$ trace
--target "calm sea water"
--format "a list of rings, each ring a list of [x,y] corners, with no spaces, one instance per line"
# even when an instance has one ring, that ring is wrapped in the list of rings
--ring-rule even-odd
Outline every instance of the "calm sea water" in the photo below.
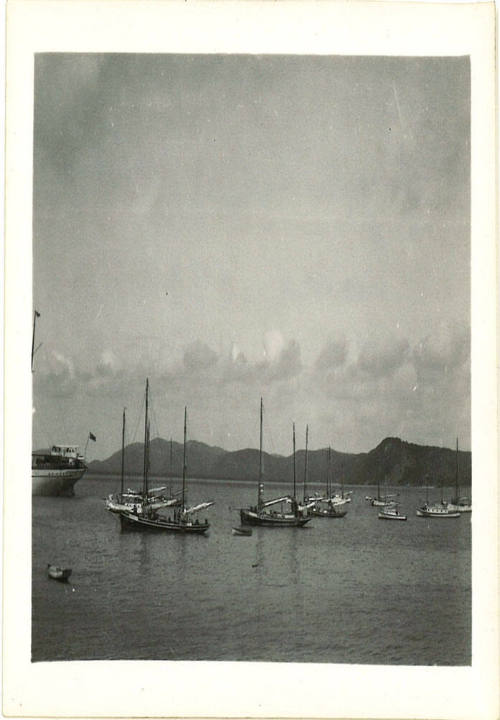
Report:
[[[408,513],[408,522],[382,522],[364,498],[376,489],[357,487],[345,519],[314,519],[303,529],[254,528],[252,537],[233,537],[231,527],[240,523],[236,508],[256,501],[256,484],[190,480],[189,501],[216,500],[216,505],[204,513],[213,523],[206,537],[120,531],[119,520],[104,509],[103,497],[118,489],[118,480],[87,476],[78,483],[74,499],[33,497],[32,640],[33,661],[84,659],[234,660],[428,665],[468,665],[471,661],[471,519],[467,514],[456,520],[432,520],[415,517],[416,506],[424,499],[421,489],[400,488],[401,511]],[[71,582],[66,585],[47,579],[47,562],[73,567]],[[290,488],[274,485],[266,488],[268,498]]]

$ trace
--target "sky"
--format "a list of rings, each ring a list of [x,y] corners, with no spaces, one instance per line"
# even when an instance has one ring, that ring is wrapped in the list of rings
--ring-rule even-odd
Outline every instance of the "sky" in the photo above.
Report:
[[[298,447],[303,447],[307,423],[311,448],[327,447],[346,452],[367,452],[389,435],[422,444],[470,448],[470,76],[468,58],[414,58],[305,56],[38,54],[35,61],[33,224],[33,303],[38,312],[33,383],[33,446],[42,448],[57,442],[85,445],[90,430],[98,439],[88,447],[88,459],[103,458],[120,448],[122,409],[127,408],[127,441],[142,440],[141,414],[146,376],[151,381],[152,435],[182,440],[184,405],[188,405],[189,437],[230,450],[258,446],[260,396],[265,408],[264,450],[290,454],[293,420],[296,424]]]

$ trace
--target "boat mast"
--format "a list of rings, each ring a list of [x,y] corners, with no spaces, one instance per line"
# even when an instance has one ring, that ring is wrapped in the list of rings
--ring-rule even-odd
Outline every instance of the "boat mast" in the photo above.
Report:
[[[147,462],[146,469],[147,467],[146,474],[146,494],[148,494],[149,489],[148,485],[150,468],[150,422],[148,418],[147,433]]]
[[[187,464],[186,459],[186,448],[187,426],[187,409],[185,406],[184,421],[184,429],[183,452],[183,465],[182,488],[182,495],[181,502],[182,512],[185,508],[185,495],[186,473]]]
[[[122,443],[121,466],[121,496],[123,496],[124,490],[124,464],[125,442],[125,435],[126,417],[125,408],[123,409],[122,426]]]
[[[144,498],[147,498],[148,488],[148,448],[149,434],[148,411],[149,379],[146,380],[145,403],[145,418],[144,441],[144,456],[143,479],[143,494]]]
[[[327,460],[327,465],[326,486],[326,494],[328,499],[331,495],[331,448],[329,445],[328,449]]]
[[[308,425],[306,425],[306,437],[305,454],[304,477],[304,493],[303,500],[305,503],[306,499],[307,485],[308,463]]]
[[[170,474],[172,477],[173,473],[173,453],[172,438],[170,438],[170,449],[169,464]]]
[[[455,494],[456,502],[458,505],[459,497],[458,474],[458,437],[456,440],[456,468],[455,489]]]
[[[295,427],[295,423],[293,423],[293,497],[295,501],[296,495],[296,448]]]
[[[261,396],[260,405],[260,430],[259,453],[259,469],[258,492],[258,499],[257,503],[258,509],[261,509],[263,502],[263,472],[262,457],[263,435],[263,401]]]
[[[344,498],[344,463],[342,463],[341,468],[341,496],[343,500]]]

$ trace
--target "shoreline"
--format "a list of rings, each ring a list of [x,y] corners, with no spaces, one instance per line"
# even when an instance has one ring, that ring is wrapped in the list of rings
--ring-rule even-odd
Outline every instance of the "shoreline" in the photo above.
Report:
[[[200,477],[190,476],[189,481],[205,483],[232,484],[244,484],[253,485],[257,482],[256,479],[242,479],[211,477]],[[107,473],[87,472],[80,482],[90,478],[97,480],[101,479],[106,480],[120,480],[120,474]],[[176,476],[150,476],[149,481],[156,483],[168,484],[170,482],[182,482],[182,477]],[[388,489],[407,488],[414,488],[424,490],[434,490],[439,489],[439,486],[405,484],[399,485],[391,485],[383,486]],[[344,483],[344,488],[376,488],[378,483],[364,484]],[[290,480],[268,480],[264,479],[264,485],[288,485]],[[125,478],[125,482],[142,482],[142,475],[129,475]],[[315,488],[324,486],[324,482],[310,481],[307,485]],[[341,485],[334,484],[335,488],[341,489]],[[470,489],[471,485],[463,485],[462,487]],[[448,488],[453,487],[453,484],[444,486]]]

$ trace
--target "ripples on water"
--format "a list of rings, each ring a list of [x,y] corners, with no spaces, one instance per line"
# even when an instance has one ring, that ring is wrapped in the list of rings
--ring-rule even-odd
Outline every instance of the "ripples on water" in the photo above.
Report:
[[[256,484],[190,481],[191,500],[215,499],[217,505],[205,512],[212,525],[206,537],[120,531],[119,520],[104,509],[103,497],[117,488],[117,481],[87,476],[76,487],[76,498],[33,498],[32,660],[97,659],[231,660],[430,665],[468,665],[471,661],[471,515],[452,520],[416,518],[415,511],[424,494],[415,488],[400,488],[402,509],[408,516],[408,522],[380,521],[364,498],[371,488],[356,488],[345,519],[314,519],[303,529],[254,528],[252,537],[232,537],[231,527],[240,523],[236,508],[256,501]],[[47,562],[73,567],[73,576],[67,585],[47,580]],[[284,486],[267,486],[268,497],[288,489]]]

